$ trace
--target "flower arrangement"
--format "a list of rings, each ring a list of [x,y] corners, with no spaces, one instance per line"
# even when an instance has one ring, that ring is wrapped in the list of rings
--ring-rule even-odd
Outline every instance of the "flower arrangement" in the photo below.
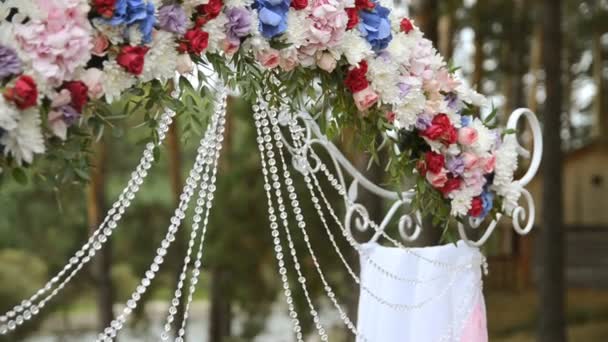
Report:
[[[295,109],[307,109],[331,115],[327,133],[337,132],[349,125],[357,128],[368,151],[377,153],[377,136],[384,136],[389,147],[387,168],[395,181],[407,176],[417,178],[415,207],[426,213],[434,213],[440,222],[471,217],[478,218],[510,212],[518,200],[513,181],[516,164],[515,146],[505,133],[491,125],[492,118],[480,119],[479,108],[487,105],[485,98],[462,83],[411,20],[394,16],[390,9],[373,0],[47,0],[22,1],[8,0],[2,3],[3,22],[0,26],[0,76],[2,91],[0,98],[0,164],[4,169],[32,164],[36,155],[44,154],[49,141],[68,141],[76,129],[105,104],[117,101],[125,92],[165,83],[177,74],[196,73],[196,66],[210,65],[232,88],[239,88],[243,96],[253,99],[261,88],[280,94],[293,94],[289,104]],[[280,87],[272,87],[268,74],[282,80]],[[166,100],[165,105],[181,108],[179,101]],[[147,89],[144,96],[153,97]]]

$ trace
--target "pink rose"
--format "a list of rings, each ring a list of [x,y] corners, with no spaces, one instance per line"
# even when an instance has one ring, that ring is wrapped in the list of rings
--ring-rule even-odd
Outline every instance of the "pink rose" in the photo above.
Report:
[[[483,168],[485,173],[492,173],[494,170],[496,163],[496,157],[493,153],[493,155],[483,159]]]
[[[179,54],[177,58],[177,70],[181,75],[188,74],[192,72],[194,67],[193,61],[191,59],[189,54]]]
[[[92,99],[98,99],[102,97],[104,93],[103,85],[104,73],[100,69],[94,68],[90,68],[85,70],[81,77],[81,81],[87,86],[88,90],[88,96]]]
[[[479,168],[479,163],[480,161],[477,155],[474,154],[469,152],[466,152],[462,154],[463,160],[464,160],[465,170],[469,171],[475,169]]]
[[[476,129],[475,128],[467,127],[462,127],[458,132],[458,142],[462,145],[466,146],[470,146],[475,143],[478,139],[478,133]]]
[[[448,180],[447,171],[443,168],[439,173],[427,172],[426,177],[427,181],[435,188],[443,188],[447,182]]]
[[[272,69],[278,66],[280,60],[279,51],[273,48],[269,48],[256,52],[256,58],[260,64],[264,67],[268,69]]]
[[[97,34],[93,39],[93,47],[91,51],[93,55],[98,56],[105,56],[107,53],[106,49],[107,50],[110,44],[106,36],[101,34]]]
[[[336,68],[337,62],[333,55],[329,53],[319,53],[321,54],[317,54],[316,59],[317,64],[321,69],[326,71],[330,73]]]
[[[368,87],[360,91],[353,94],[353,99],[354,97],[355,104],[360,111],[364,111],[368,109],[372,106],[378,101],[379,95],[375,92],[368,85]]]
[[[298,57],[298,53],[296,49],[284,49],[280,51],[280,57],[279,64],[280,68],[284,71],[289,71],[294,69],[299,63]]]

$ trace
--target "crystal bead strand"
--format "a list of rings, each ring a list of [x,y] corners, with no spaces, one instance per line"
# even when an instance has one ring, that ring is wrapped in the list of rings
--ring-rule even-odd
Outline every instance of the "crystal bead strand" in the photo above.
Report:
[[[297,254],[289,228],[288,218],[288,214],[285,208],[281,187],[280,179],[276,165],[274,153],[272,150],[272,145],[269,141],[266,145],[266,155],[268,159],[268,163],[271,177],[275,191],[276,200],[278,205],[279,213],[284,230],[287,242],[298,277],[297,279],[300,284],[309,307],[312,318],[319,335],[323,341],[327,341],[328,337],[326,332],[320,322],[320,319],[311,299],[307,288],[305,276],[301,273],[301,266],[298,260]],[[267,116],[263,114],[261,120],[263,135],[270,135]],[[285,183],[291,192],[293,189],[290,179],[286,178]],[[297,220],[301,220],[301,212],[293,212]],[[273,109],[268,109],[271,116],[276,114]],[[285,169],[284,176],[289,177],[289,172]]]
[[[287,188],[298,226],[303,234],[305,243],[312,258],[314,264],[324,286],[324,290],[334,306],[339,312],[341,318],[347,327],[356,335],[362,337],[365,341],[365,338],[358,334],[355,326],[340,305],[336,299],[336,296],[326,279],[310,243],[310,240],[305,230],[305,222],[301,213],[297,199],[297,195],[293,186],[293,182],[287,169],[282,152],[283,145],[281,141],[280,133],[277,125],[278,121],[273,117],[270,118],[273,125],[273,129],[275,133],[275,143],[282,158],[283,169],[286,180]],[[265,132],[263,140],[270,144],[272,138],[270,134]]]
[[[375,232],[379,233],[395,246],[404,250],[415,257],[433,265],[436,267],[448,269],[456,269],[465,265],[455,265],[432,259],[425,257],[417,253],[411,248],[406,247],[400,242],[381,230],[377,223],[372,220],[369,220],[369,225],[373,228]],[[329,170],[326,164],[320,161],[321,160],[314,150],[309,145],[307,149],[319,162],[319,168],[323,173],[332,186],[344,199],[349,206],[354,206],[358,213],[362,215],[364,214],[361,210],[356,207],[354,202],[347,196],[347,192],[343,185],[338,180]],[[299,126],[295,126],[297,127],[296,133],[299,137],[299,139],[305,139],[302,132],[306,131]],[[317,179],[314,173],[310,172],[313,180]],[[303,156],[306,153],[302,152]]]
[[[358,285],[373,298],[380,303],[387,306],[393,310],[408,311],[419,309],[434,300],[443,296],[453,285],[456,278],[455,275],[439,296],[430,297],[416,304],[400,304],[392,303],[376,294],[361,282],[358,276],[351,270],[350,274]],[[295,199],[291,202],[294,207],[294,211],[297,210],[298,214],[296,218],[304,236],[304,240],[309,248],[309,251],[320,276],[324,279],[322,270],[318,263],[313,249],[309,242],[308,234],[306,232],[305,226],[297,198],[297,197],[292,186],[289,190]],[[281,138],[281,134],[277,118],[273,115],[273,111],[269,111],[271,121],[273,125],[273,130],[275,134],[275,143],[279,149],[279,151],[286,175],[287,181],[292,184],[292,181],[286,168],[286,164],[282,152],[283,144]],[[328,286],[324,280],[324,286]]]
[[[185,183],[186,183],[180,196],[180,202],[171,219],[168,231],[161,243],[161,247],[157,249],[157,253],[152,263],[129,300],[127,302],[121,314],[112,321],[109,327],[106,327],[102,333],[100,333],[96,341],[101,342],[106,342],[113,341],[117,334],[123,327],[128,317],[136,307],[142,295],[146,292],[156,275],[164,261],[167,250],[175,239],[175,235],[179,228],[187,210],[191,199],[198,185],[198,181],[205,165],[212,162],[208,155],[215,150],[216,130],[218,119],[221,116],[217,110],[212,117],[211,127],[207,132],[202,140],[197,152],[196,161]]]
[[[74,255],[58,274],[56,275],[32,296],[11,309],[4,315],[0,316],[0,335],[4,335],[38,314],[48,301],[58,294],[65,286],[94,256],[115,230],[126,209],[134,198],[145,178],[154,160],[153,150],[157,145],[148,142],[136,170],[132,174],[127,186],[122,192],[98,228],[87,241]],[[170,124],[175,113],[168,110],[160,117],[157,131],[160,145],[165,138]],[[36,302],[51,290],[50,294]],[[71,273],[64,278],[72,269]]]
[[[204,182],[210,177],[210,184],[203,183],[201,186],[201,192],[205,191],[207,194],[201,194],[201,198],[197,201],[197,205],[193,219],[193,228],[192,237],[189,243],[187,254],[174,297],[171,302],[171,306],[161,338],[164,342],[168,340],[171,326],[180,303],[179,299],[182,294],[182,288],[186,277],[187,267],[190,263],[192,250],[196,237],[195,233],[199,228],[203,206],[205,206],[203,224],[199,245],[194,266],[191,272],[189,292],[185,306],[183,319],[175,341],[182,342],[188,318],[190,308],[200,273],[200,269],[202,265],[202,256],[209,218],[209,215],[213,205],[214,193],[216,189],[216,178],[219,159],[223,144],[226,120],[226,101],[225,89],[218,90],[224,93],[219,104],[220,122],[215,142],[215,149],[211,176],[208,176],[208,167],[203,176]]]
[[[288,307],[289,315],[292,321],[294,333],[298,342],[303,342],[302,330],[294,304],[293,300],[286,268],[285,265],[283,250],[281,245],[280,234],[276,221],[277,219],[274,210],[271,191],[272,189],[268,177],[269,172],[266,165],[264,153],[265,150],[264,143],[270,144],[272,138],[267,135],[263,137],[261,132],[262,120],[266,116],[264,112],[267,108],[262,108],[259,102],[253,106],[255,123],[257,134],[257,141],[260,154],[260,159],[264,182],[264,188],[266,193],[271,232],[273,240],[275,256],[277,261],[278,269],[283,286],[283,292]]]
[[[445,277],[448,273],[443,274],[427,279],[416,279],[401,277],[385,269],[375,262],[363,249],[346,230],[322,190],[316,178],[315,179],[315,186],[317,190],[315,192],[311,179],[308,174],[304,174],[304,179],[310,194],[313,205],[317,211],[318,215],[321,220],[327,235],[333,247],[350,276],[358,283],[358,277],[352,269],[337,244],[334,235],[330,230],[318,198],[315,193],[318,192],[322,198],[324,204],[330,215],[342,231],[343,236],[351,246],[371,264],[383,274],[391,279],[406,283],[413,285],[420,285],[436,281]],[[292,136],[294,146],[297,150],[301,148],[301,141],[295,133],[297,120],[293,117],[288,125]],[[468,265],[463,265],[453,271],[462,271]]]

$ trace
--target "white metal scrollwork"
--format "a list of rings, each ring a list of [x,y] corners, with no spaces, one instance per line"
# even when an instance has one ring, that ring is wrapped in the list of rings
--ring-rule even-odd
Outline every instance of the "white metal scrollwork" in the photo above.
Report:
[[[356,202],[360,186],[376,196],[393,202],[372,238],[372,242],[377,241],[401,208],[406,212],[412,212],[410,206],[415,192],[411,189],[400,193],[379,186],[371,181],[360,172],[321,131],[314,118],[305,112],[296,113],[296,118],[304,124],[299,128],[304,130],[305,141],[302,147],[297,149],[293,146],[283,137],[283,141],[293,156],[294,167],[300,172],[318,172],[321,162],[317,154],[310,151],[315,145],[321,146],[328,154],[335,168],[337,179],[343,187],[349,189],[348,198],[345,202],[346,211],[344,222],[345,226],[352,236],[353,224],[358,231],[366,231],[370,226],[370,218],[367,208],[361,204]],[[525,207],[517,206],[512,212],[512,224],[515,231],[521,235],[528,234],[534,226],[535,214],[535,206],[532,196],[524,187],[529,184],[538,171],[542,155],[542,134],[540,125],[534,113],[527,108],[516,109],[510,116],[507,125],[507,129],[517,132],[519,120],[525,118],[532,132],[533,142],[533,149],[531,153],[519,144],[515,137],[516,149],[518,156],[531,159],[530,166],[522,178],[514,182],[512,190],[518,192],[526,203]],[[422,231],[421,213],[417,211],[412,213],[406,213],[400,216],[398,222],[398,230],[402,239],[409,242],[416,240]],[[490,222],[479,240],[471,240],[468,236],[464,225],[459,223],[458,230],[461,239],[471,246],[480,247],[486,242],[498,225],[502,215],[498,215],[495,220]],[[478,220],[471,219],[469,225],[478,230],[482,222]],[[348,187],[344,175],[344,171],[354,179]],[[288,118],[284,117],[280,119],[282,125],[286,125]]]

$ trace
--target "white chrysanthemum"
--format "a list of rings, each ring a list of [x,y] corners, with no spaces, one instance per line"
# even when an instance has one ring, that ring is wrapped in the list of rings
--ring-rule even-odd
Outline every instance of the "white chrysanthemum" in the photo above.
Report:
[[[515,135],[507,135],[499,148],[497,149],[496,153],[495,176],[494,174],[493,184],[498,190],[511,184],[513,180],[514,173],[518,166],[517,142]]]
[[[486,107],[488,104],[488,99],[483,95],[479,93],[463,82],[456,88],[456,90],[460,99],[464,102],[472,105],[478,107]]]
[[[130,45],[134,46],[141,45],[143,40],[143,34],[138,25],[131,25],[133,26],[128,27],[126,33],[127,31],[127,38]]]
[[[426,102],[426,99],[421,89],[410,89],[408,93],[400,104],[394,106],[395,115],[395,127],[402,129],[411,130],[415,123],[418,117],[424,110]]]
[[[475,195],[471,189],[466,187],[462,188],[451,193],[450,192],[451,204],[451,215],[455,217],[461,217],[466,216],[471,208],[472,200],[475,196]]]
[[[247,8],[251,6],[254,2],[253,0],[228,0],[224,1],[224,3],[227,8],[234,8],[238,7]]]
[[[104,19],[98,18],[93,18],[92,22],[95,29],[108,38],[109,41],[114,45],[121,45],[124,41],[124,35],[123,35],[125,27],[122,25],[113,26],[107,23]]]
[[[336,49],[340,50],[341,54],[345,56],[349,64],[355,66],[359,64],[363,60],[373,55],[374,54],[372,50],[371,45],[362,37],[360,35],[358,30],[348,30],[344,35],[341,46]]]
[[[141,78],[145,82],[157,79],[163,81],[174,76],[177,68],[178,54],[176,50],[176,45],[173,34],[163,31],[159,31],[155,36],[149,51],[148,52],[145,57],[144,69]]]
[[[208,4],[210,0],[184,0],[182,3],[182,7],[186,13],[187,17],[191,17],[191,16],[194,12],[196,7],[200,5]]]
[[[103,85],[103,89],[108,103],[111,103],[120,98],[123,91],[131,87],[136,84],[137,80],[133,75],[127,72],[113,60],[109,61],[105,61],[103,70],[104,72]]]
[[[4,146],[4,152],[5,156],[11,155],[18,165],[32,162],[35,154],[41,154],[45,152],[43,135],[40,127],[41,121],[39,113],[35,107],[21,112],[20,118],[16,128],[5,133],[0,139],[0,144]]]
[[[386,50],[391,56],[394,61],[400,65],[409,65],[409,61],[411,57],[411,53],[417,43],[416,38],[403,32],[399,32],[394,35]]]
[[[471,146],[472,150],[478,155],[482,155],[486,154],[494,148],[496,141],[496,137],[493,131],[486,127],[480,119],[476,118],[471,122],[470,127],[476,130],[478,135],[477,141]]]
[[[393,104],[400,101],[400,94],[401,92],[398,86],[399,78],[398,65],[391,60],[380,57],[368,59],[368,71],[366,75],[371,84],[372,88],[380,95],[381,102]]]
[[[16,8],[18,12],[13,18],[13,22],[23,22],[26,18],[30,18],[32,20],[44,19],[46,14],[42,7],[35,1],[11,0],[7,0],[0,3],[0,12],[3,16],[3,20],[9,13],[11,8]]]
[[[209,44],[207,50],[208,51],[213,53],[222,50],[222,42],[226,37],[226,31],[225,26],[228,21],[227,17],[224,13],[220,13],[217,17],[211,20],[204,25],[203,30],[209,33]]]
[[[291,44],[297,48],[301,47],[306,41],[309,36],[309,28],[312,24],[308,18],[310,15],[309,11],[305,10],[295,11],[293,10],[288,12],[287,17],[287,29],[285,33],[285,38],[287,43]]]
[[[16,128],[20,114],[16,107],[6,102],[4,96],[0,96],[0,128],[6,131],[10,131]]]

